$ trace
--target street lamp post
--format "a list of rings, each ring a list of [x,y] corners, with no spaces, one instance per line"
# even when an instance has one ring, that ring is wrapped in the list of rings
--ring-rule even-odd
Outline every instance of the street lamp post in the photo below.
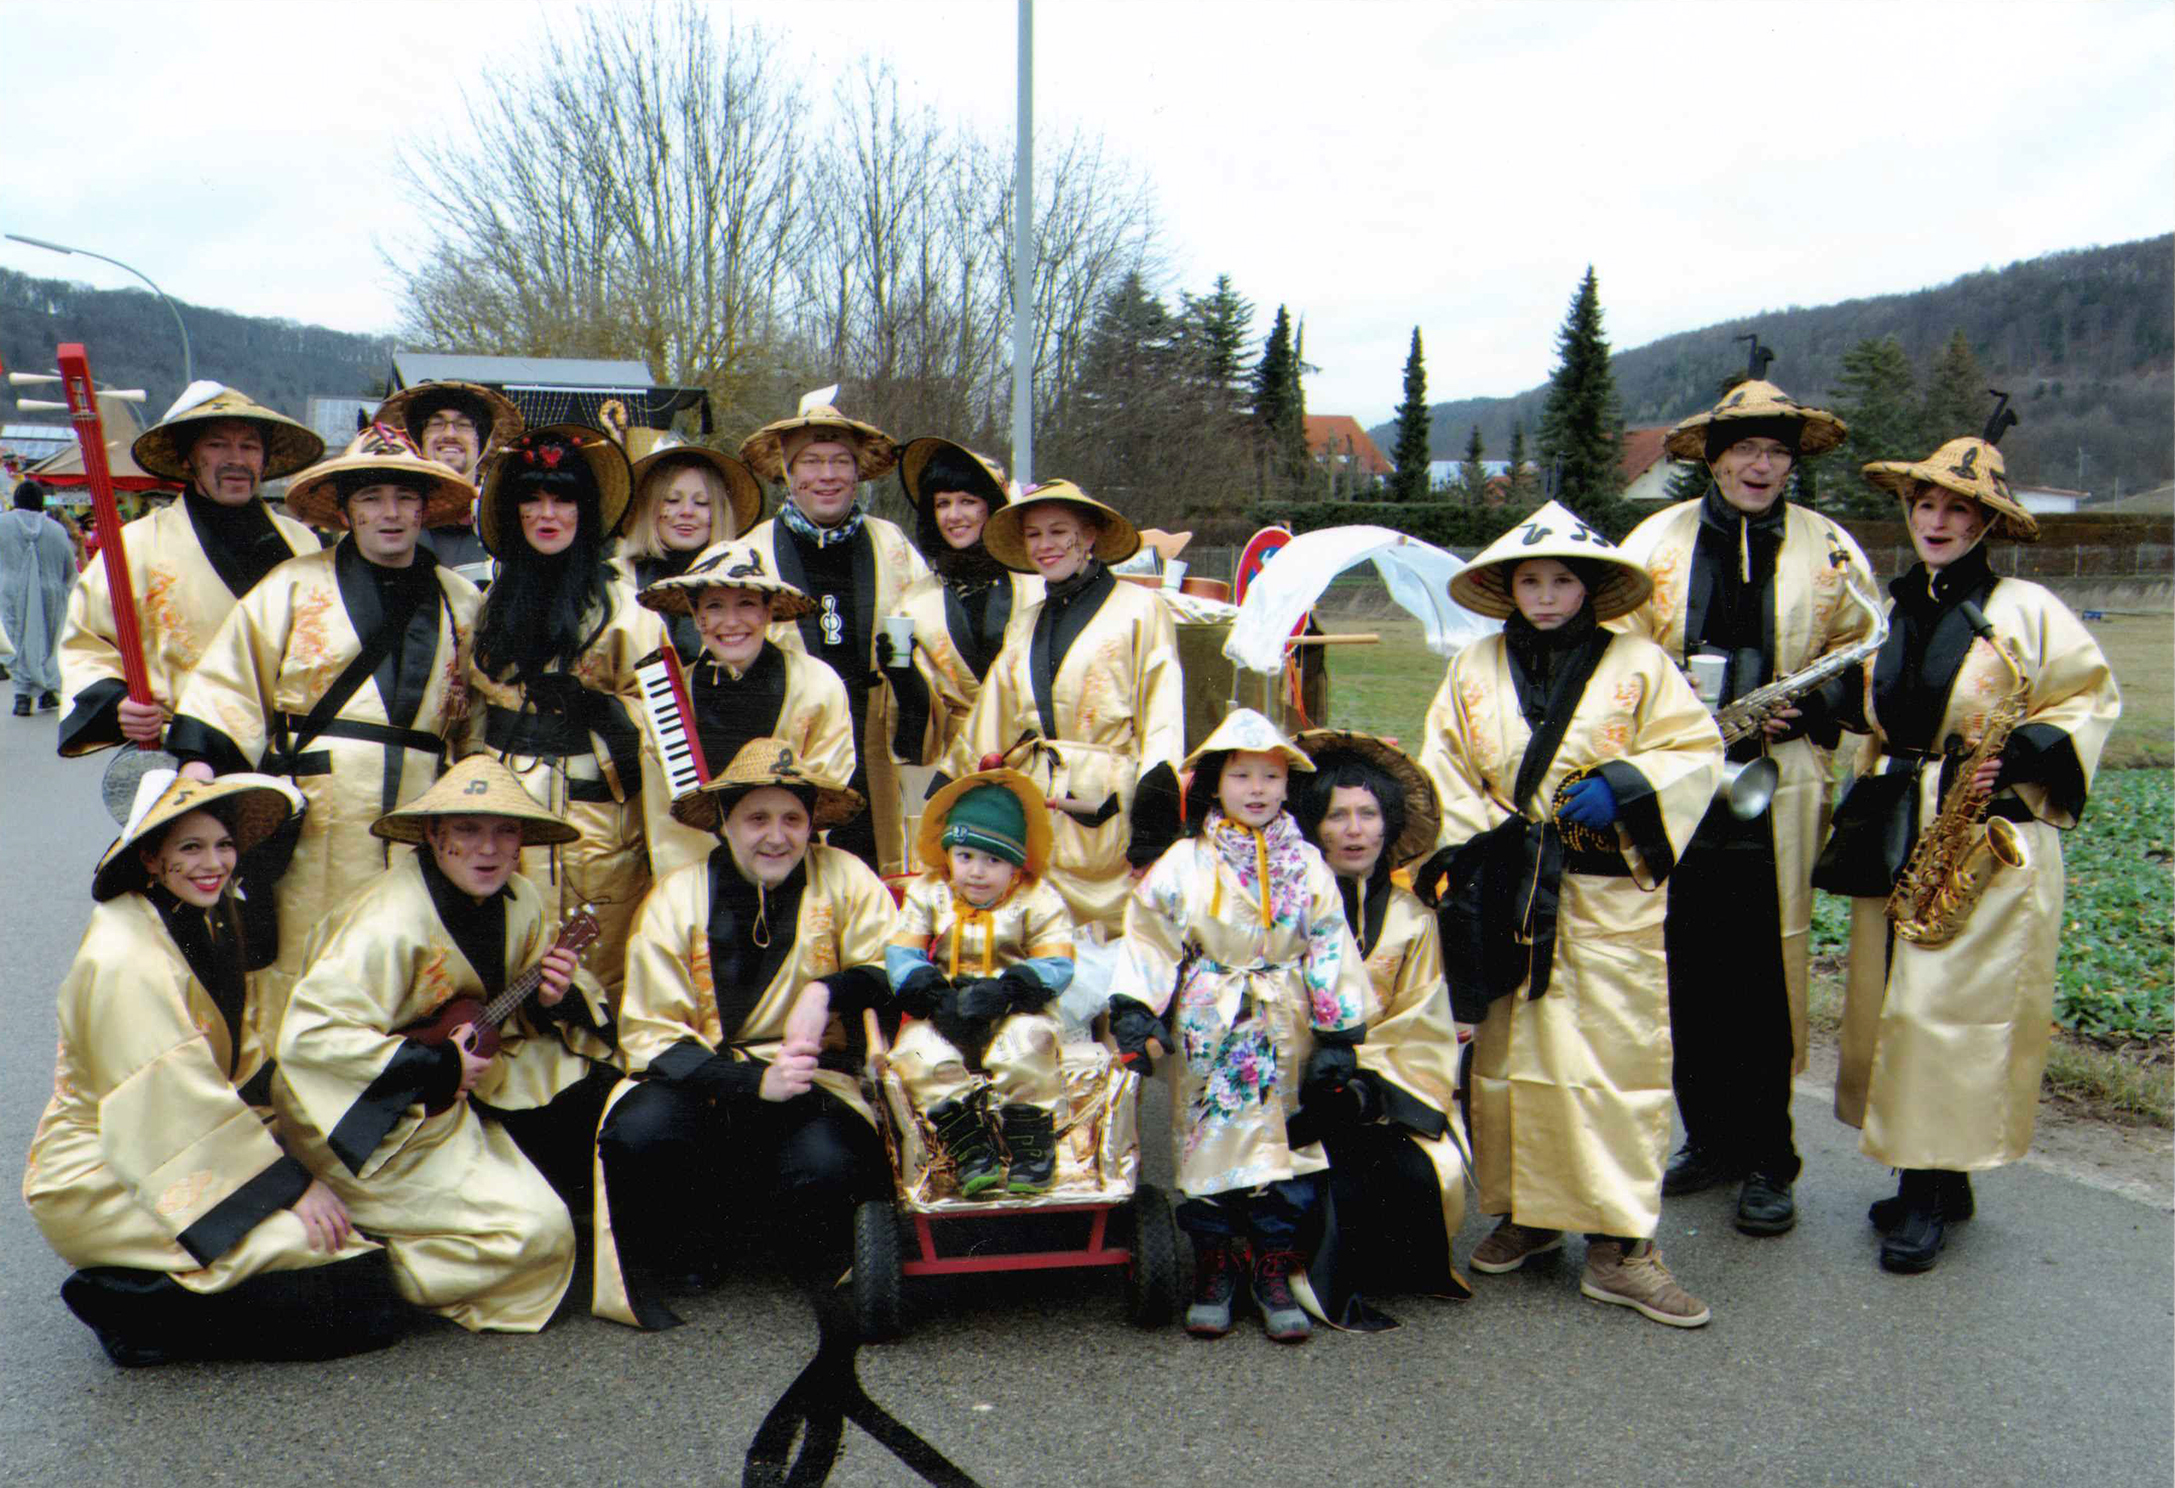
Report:
[[[66,255],[79,255],[91,257],[118,267],[142,280],[165,304],[174,317],[181,339],[184,367],[183,388],[193,382],[193,364],[187,330],[177,306],[149,277],[134,267],[100,253],[15,233],[7,233],[6,239]]]

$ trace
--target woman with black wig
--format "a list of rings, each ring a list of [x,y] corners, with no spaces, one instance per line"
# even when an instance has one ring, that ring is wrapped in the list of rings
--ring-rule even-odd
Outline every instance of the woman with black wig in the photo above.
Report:
[[[526,433],[509,446],[487,474],[479,509],[479,532],[500,566],[477,621],[467,684],[473,694],[466,754],[487,748],[512,769],[537,800],[579,830],[579,839],[563,847],[525,849],[520,871],[552,900],[555,920],[582,903],[592,907],[602,931],[588,960],[617,1006],[626,936],[650,880],[641,809],[640,734],[628,700],[636,695],[635,666],[665,642],[660,616],[642,607],[605,563],[605,546],[628,508],[630,470],[619,446],[591,427],[556,425]]]
[[[1011,571],[988,553],[982,537],[989,515],[1007,504],[1006,476],[1000,467],[962,446],[934,436],[909,442],[900,458],[900,484],[917,514],[916,543],[934,572],[912,584],[892,613],[914,620],[911,661],[897,653],[884,634],[877,637],[880,660],[899,704],[891,749],[900,763],[936,765],[957,739],[1015,618],[1024,615],[1043,597],[1041,577]]]
[[[1439,833],[1439,807],[1434,787],[1412,761],[1386,741],[1363,733],[1322,729],[1300,734],[1296,742],[1316,763],[1295,792],[1294,818],[1332,870],[1375,997],[1365,1042],[1355,1048],[1359,1072],[1338,1084],[1320,1082],[1301,1089],[1303,1119],[1316,1124],[1329,1157],[1333,1223],[1307,1274],[1313,1309],[1334,1326],[1374,1332],[1396,1324],[1366,1303],[1365,1296],[1414,1292],[1466,1301],[1472,1292],[1452,1264],[1451,1243],[1463,1220],[1468,1148],[1455,1103],[1459,1054],[1434,914],[1392,877],[1393,869],[1428,855]]]

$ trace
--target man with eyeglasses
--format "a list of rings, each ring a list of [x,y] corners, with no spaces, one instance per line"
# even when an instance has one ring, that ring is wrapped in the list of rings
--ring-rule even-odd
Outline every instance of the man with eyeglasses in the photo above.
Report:
[[[375,414],[376,421],[402,429],[426,458],[446,466],[474,486],[480,486],[484,461],[522,433],[526,422],[510,400],[481,384],[448,381],[423,383],[393,393]],[[488,555],[474,530],[472,510],[455,521],[430,528],[423,541],[441,563],[458,569],[488,562]]]

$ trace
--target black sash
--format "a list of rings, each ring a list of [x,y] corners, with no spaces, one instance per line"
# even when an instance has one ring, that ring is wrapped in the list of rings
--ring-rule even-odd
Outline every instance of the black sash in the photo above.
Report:
[[[224,509],[191,487],[181,498],[200,548],[225,587],[239,600],[278,564],[296,555],[260,500],[254,498],[240,507]]]

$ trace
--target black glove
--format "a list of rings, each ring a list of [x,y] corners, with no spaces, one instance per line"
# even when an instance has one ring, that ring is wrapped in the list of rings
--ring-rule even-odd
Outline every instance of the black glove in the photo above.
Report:
[[[1431,910],[1439,905],[1455,849],[1446,847],[1438,850],[1419,867],[1413,870],[1412,880],[1414,892]]]
[[[960,1018],[985,1023],[991,1022],[1009,1012],[1010,996],[1001,982],[993,978],[978,978],[960,982],[957,992],[957,1011]]]
[[[972,1070],[981,1071],[992,1029],[989,1020],[968,1016],[963,1009],[964,991],[963,987],[950,987],[939,996],[930,1019],[941,1036],[960,1051],[964,1063]]]
[[[1120,995],[1110,998],[1108,1013],[1110,1031],[1122,1059],[1144,1077],[1153,1073],[1153,1062],[1146,1046],[1152,1039],[1169,1049],[1172,1040],[1163,1022],[1143,1004],[1131,998]]]
[[[1053,994],[1037,978],[1022,968],[1014,967],[1006,971],[999,980],[1005,991],[1007,1000],[1007,1012],[1015,1014],[1039,1013],[1050,1003]]]
[[[885,658],[883,675],[891,688],[896,706],[896,718],[891,742],[893,755],[903,761],[918,762],[922,759],[931,708],[930,692],[926,679],[911,665],[895,666]],[[880,655],[889,657],[890,637],[879,634],[877,642]]]
[[[1364,1119],[1367,1105],[1355,1053],[1348,1044],[1319,1045],[1310,1055],[1300,1089],[1300,1105],[1320,1126],[1327,1127],[1354,1124]]]
[[[892,1005],[899,1013],[925,1019],[932,1016],[940,998],[951,992],[951,984],[935,966],[926,964],[913,970],[894,990]]]

